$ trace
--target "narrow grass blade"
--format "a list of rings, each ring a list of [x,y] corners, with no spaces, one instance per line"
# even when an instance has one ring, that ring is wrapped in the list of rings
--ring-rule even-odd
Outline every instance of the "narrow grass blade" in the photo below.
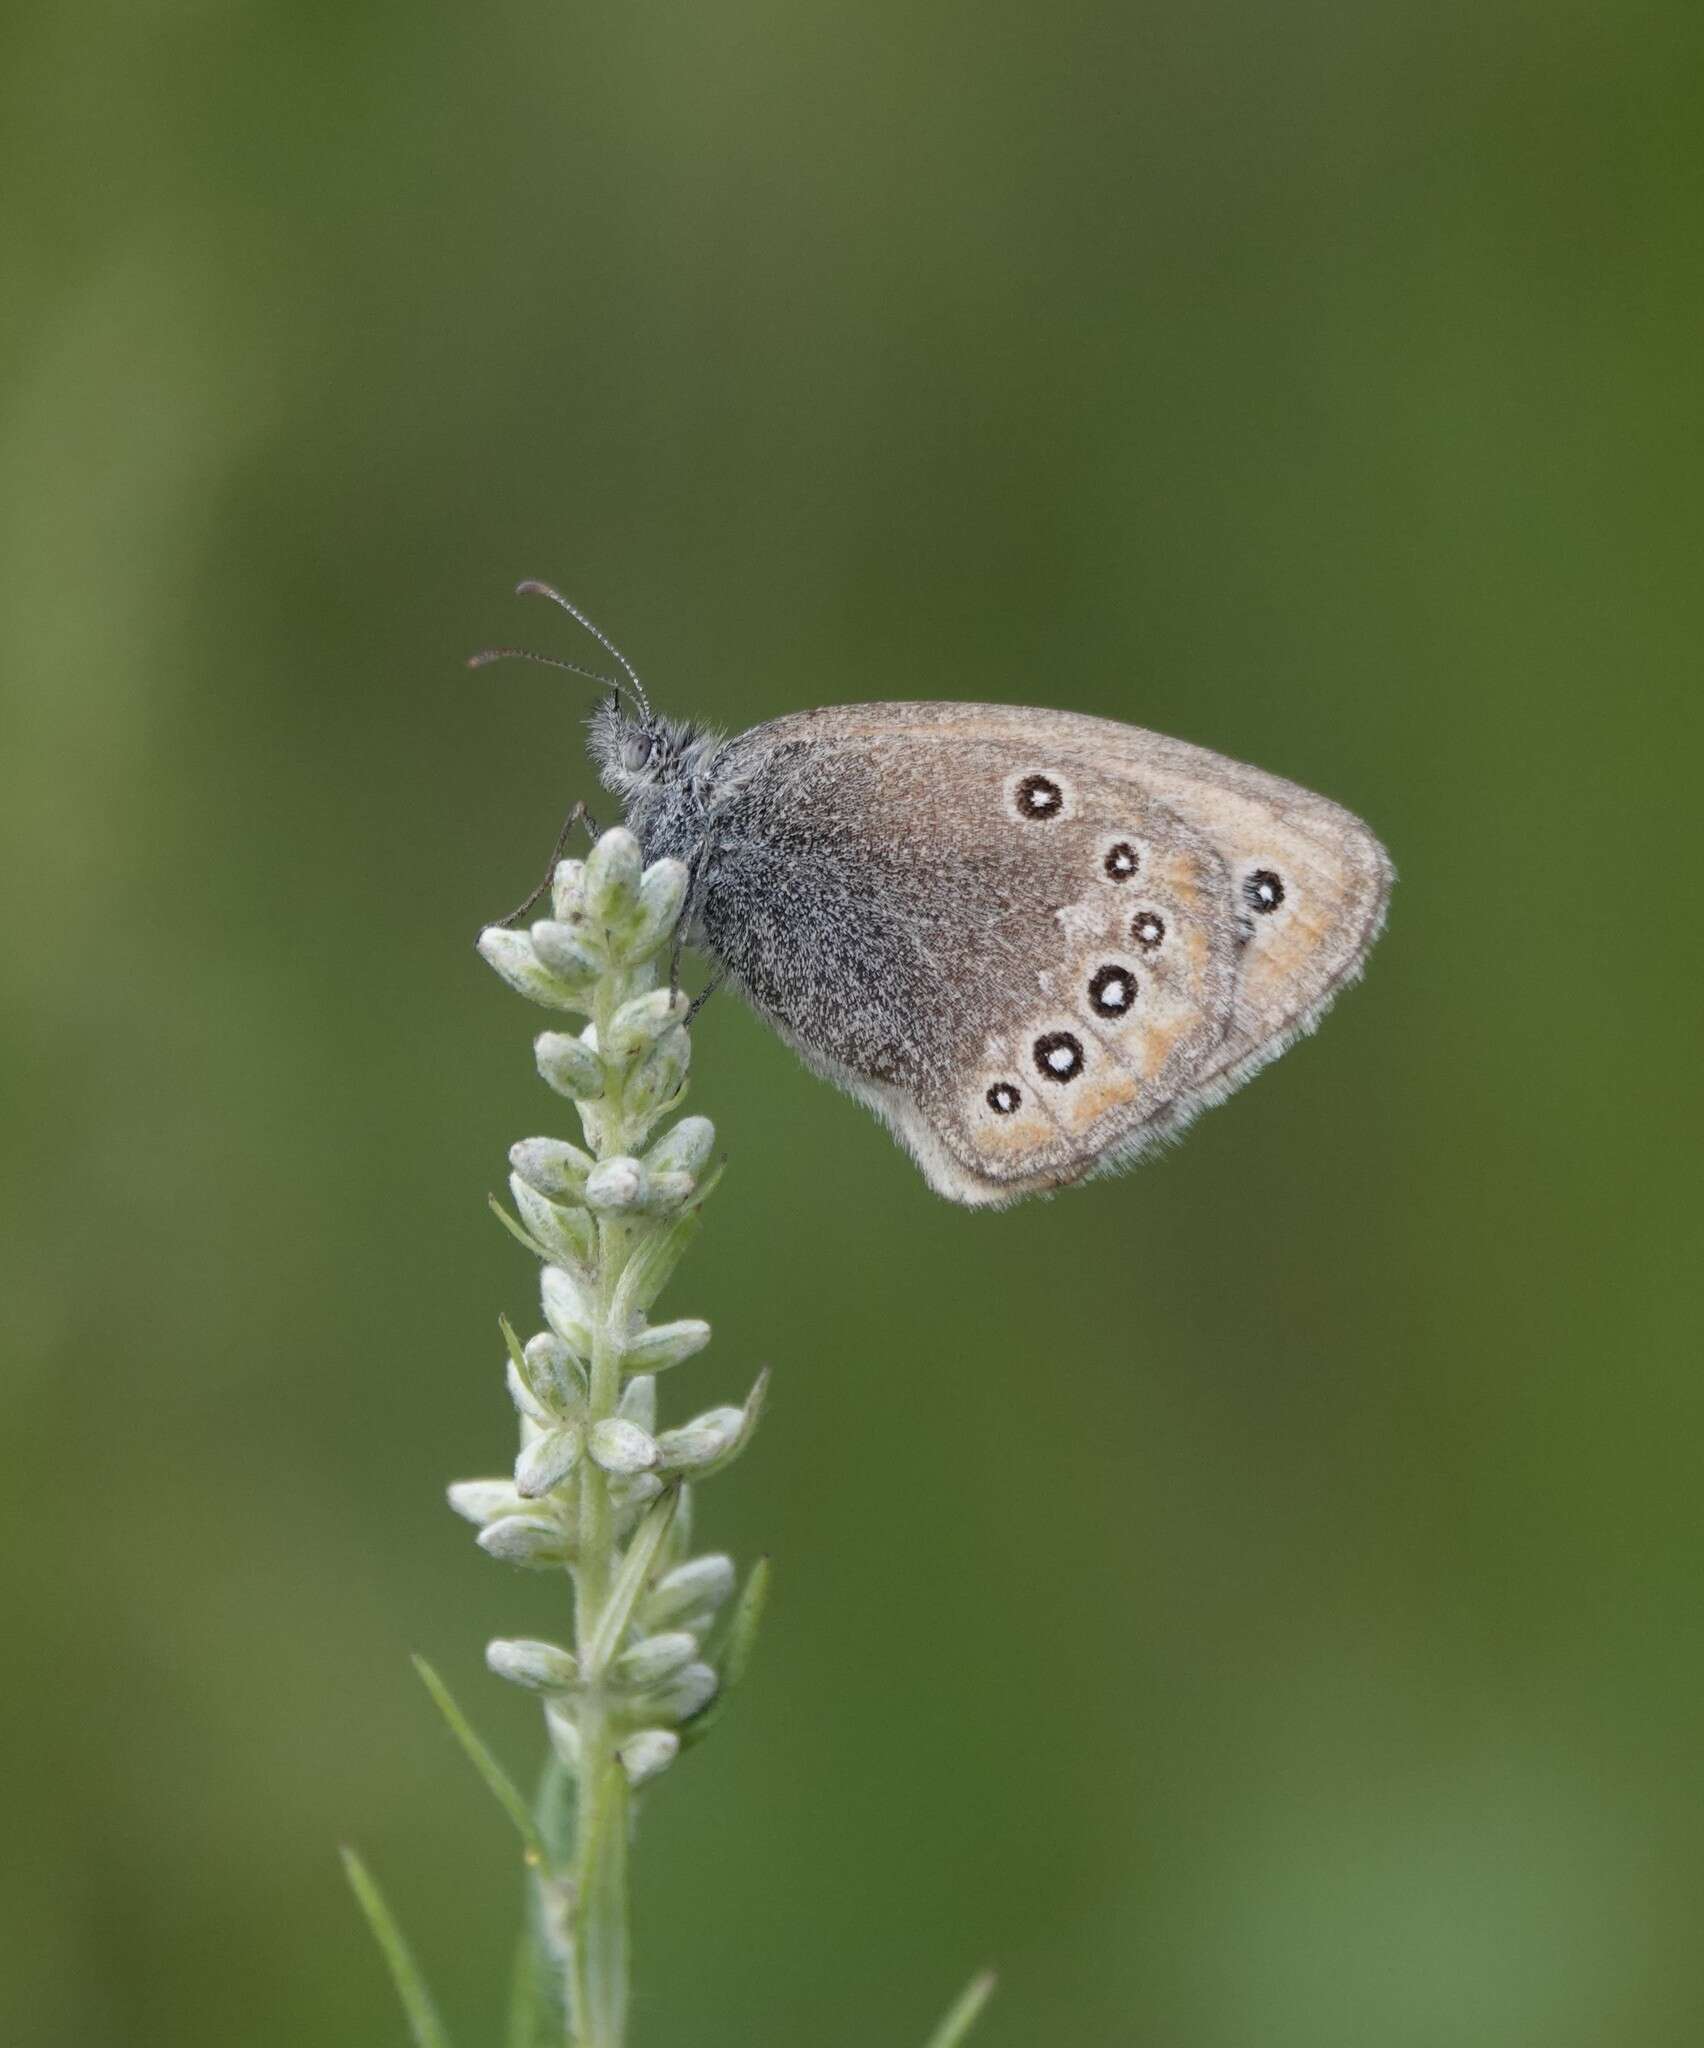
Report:
[[[436,1671],[418,1654],[412,1660],[418,1674],[465,1754],[522,1836],[529,1862],[540,1868],[550,1867],[544,1844],[525,1799],[464,1716]]]
[[[973,1979],[930,2038],[927,2048],[958,2048],[966,2039],[994,1992],[997,1980],[993,1971],[986,1971]]]
[[[347,1878],[388,1967],[416,2048],[450,2048],[449,2039],[414,1957],[377,1884],[354,1849],[346,1847],[341,1852]]]
[[[586,1651],[582,1665],[588,1680],[600,1676],[619,1648],[676,1512],[678,1490],[672,1489],[654,1502],[634,1535]]]

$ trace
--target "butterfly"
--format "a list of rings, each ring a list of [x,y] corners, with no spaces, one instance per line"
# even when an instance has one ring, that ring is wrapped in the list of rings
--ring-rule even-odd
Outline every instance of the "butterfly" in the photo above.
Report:
[[[591,717],[589,751],[649,861],[673,856],[690,868],[685,934],[807,1064],[871,1108],[912,1155],[932,1189],[961,1204],[998,1205],[1124,1167],[1183,1129],[1315,1026],[1339,990],[1358,976],[1384,920],[1394,869],[1378,838],[1350,811],[1296,784],[1201,747],[1099,716],[975,703],[881,702],[791,713],[730,738],[654,713],[630,664],[584,616],[547,585],[523,584],[559,602],[606,646],[629,677]]]

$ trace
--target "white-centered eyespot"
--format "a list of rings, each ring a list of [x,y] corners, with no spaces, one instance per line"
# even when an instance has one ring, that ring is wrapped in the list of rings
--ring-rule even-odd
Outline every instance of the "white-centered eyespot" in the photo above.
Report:
[[[1137,978],[1125,967],[1114,964],[1105,964],[1096,969],[1088,984],[1088,997],[1090,1005],[1097,1015],[1108,1018],[1126,1015],[1137,1000]]]
[[[1064,807],[1064,791],[1055,780],[1040,774],[1031,774],[1020,781],[1014,794],[1014,803],[1020,817],[1032,820],[1050,820],[1060,816]]]
[[[1286,890],[1281,877],[1272,869],[1260,868],[1250,873],[1243,885],[1244,898],[1250,908],[1259,915],[1267,915],[1277,910],[1286,900]]]
[[[1084,1070],[1085,1058],[1082,1042],[1072,1033],[1065,1031],[1042,1033],[1034,1042],[1032,1050],[1036,1070],[1044,1079],[1061,1084],[1074,1080]]]

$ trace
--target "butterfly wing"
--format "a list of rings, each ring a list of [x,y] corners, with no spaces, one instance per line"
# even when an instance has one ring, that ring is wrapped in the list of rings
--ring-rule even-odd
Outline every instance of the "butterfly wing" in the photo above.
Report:
[[[729,794],[717,804],[705,922],[709,939],[752,1001],[809,1061],[882,1114],[940,1192],[967,1203],[1001,1202],[1121,1165],[1234,1086],[1311,1024],[1363,958],[1381,919],[1390,867],[1372,834],[1346,811],[1278,778],[1136,728],[1071,714],[960,704],[887,704],[799,714],[741,736],[723,757]]]

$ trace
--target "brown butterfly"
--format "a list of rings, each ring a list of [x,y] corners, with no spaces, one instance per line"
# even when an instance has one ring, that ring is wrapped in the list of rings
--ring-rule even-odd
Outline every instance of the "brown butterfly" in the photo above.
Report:
[[[1063,712],[965,703],[882,703],[803,711],[728,738],[655,715],[630,668],[632,708],[614,697],[592,717],[591,752],[649,861],[672,855],[691,868],[686,933],[809,1065],[872,1107],[913,1155],[933,1188],[962,1204],[999,1204],[1125,1166],[1225,1096],[1316,1024],[1338,990],[1358,975],[1384,918],[1393,870],[1384,848],[1359,818],[1296,784],[1205,749],[1111,720]]]

